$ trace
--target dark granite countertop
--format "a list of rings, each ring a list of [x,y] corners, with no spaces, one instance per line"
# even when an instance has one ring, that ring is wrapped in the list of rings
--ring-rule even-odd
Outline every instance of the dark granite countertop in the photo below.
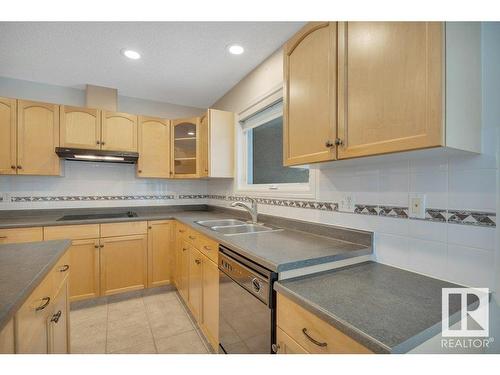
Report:
[[[10,244],[0,245],[0,330],[4,327],[43,279],[51,269],[71,245],[71,241],[67,240],[50,241]]]
[[[286,229],[282,231],[249,234],[234,236],[225,236],[210,229],[196,224],[195,221],[223,218],[243,218],[248,219],[245,212],[234,210],[220,210],[203,205],[187,206],[164,206],[86,209],[36,210],[20,212],[11,211],[0,213],[0,228],[8,228],[38,226],[68,225],[133,221],[175,219],[189,226],[246,257],[275,272],[281,272],[345,259],[372,253],[372,234],[368,232],[353,230],[318,224],[307,223],[262,215],[258,215],[265,223],[267,218],[275,225]],[[78,213],[115,212],[132,211],[137,212],[137,217],[89,220],[56,221],[63,215]],[[302,231],[296,230],[301,227]]]
[[[453,288],[462,286],[374,262],[365,262],[333,270],[276,282],[274,289],[377,353],[405,353],[441,332],[442,311],[441,298],[442,288]],[[460,306],[450,305],[451,314],[457,312]]]

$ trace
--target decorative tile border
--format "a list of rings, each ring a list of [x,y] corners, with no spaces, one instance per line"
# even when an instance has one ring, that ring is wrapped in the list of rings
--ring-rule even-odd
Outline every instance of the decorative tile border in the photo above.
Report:
[[[446,223],[446,222],[458,224],[492,227],[496,227],[496,213],[487,212],[465,211],[451,210],[431,208],[426,209],[425,219],[410,218],[408,214],[409,210],[408,207],[356,204],[354,214],[389,217],[394,218],[429,221]],[[261,204],[273,205],[300,208],[316,209],[330,211],[338,211],[338,203],[332,202],[303,201],[301,200],[289,200],[255,197],[256,201]],[[245,196],[217,195],[208,195],[207,198],[212,199],[228,201],[248,201],[249,197]]]
[[[451,210],[430,208],[426,209],[425,219],[408,218],[408,207],[402,207],[396,206],[356,204],[354,214],[389,217],[393,218],[419,220],[467,225],[481,226],[486,227],[496,227],[496,213],[488,212],[457,210]],[[166,195],[121,195],[89,196],[85,195],[77,196],[19,196],[11,197],[10,201],[16,203],[45,202],[102,201],[159,200],[190,199],[214,199],[216,200],[248,202],[251,198],[247,196],[227,195],[201,194],[180,194],[176,196],[172,194]],[[331,202],[269,198],[263,197],[255,197],[256,203],[267,205],[327,211],[338,211],[338,203]],[[1,196],[0,201],[4,201]]]
[[[456,210],[448,210],[448,222],[452,223],[472,225],[481,226],[496,227],[496,213],[479,212]]]
[[[175,199],[175,195],[121,195],[119,196],[21,196],[11,197],[11,202],[38,202],[81,201],[112,201],[135,200],[162,200]]]

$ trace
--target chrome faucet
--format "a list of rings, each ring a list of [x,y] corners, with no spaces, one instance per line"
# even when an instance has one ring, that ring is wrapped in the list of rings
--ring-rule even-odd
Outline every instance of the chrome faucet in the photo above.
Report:
[[[258,213],[257,204],[256,200],[252,198],[248,198],[251,204],[251,206],[249,206],[241,202],[233,202],[230,207],[241,207],[247,210],[251,216],[251,220],[253,224],[257,224]]]

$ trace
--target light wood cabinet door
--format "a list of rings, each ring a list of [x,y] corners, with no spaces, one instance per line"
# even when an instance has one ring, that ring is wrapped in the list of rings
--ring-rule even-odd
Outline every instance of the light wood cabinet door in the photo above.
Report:
[[[16,174],[16,168],[17,164],[16,155],[16,100],[14,99],[0,97],[0,174]]]
[[[15,339],[16,353],[29,354],[45,354],[49,352],[48,341],[48,319],[52,312],[53,300],[53,286],[50,277],[43,280],[28,298],[24,304],[20,307],[15,316]]]
[[[0,354],[15,354],[15,348],[14,327],[14,323],[13,319],[9,319],[11,320],[1,329],[0,334]]]
[[[85,240],[73,240],[72,245],[69,250],[71,267],[69,288],[70,300],[75,301],[90,298],[94,298],[99,296],[99,239],[87,239]]]
[[[100,243],[100,274],[101,278],[100,283],[101,291],[101,295],[109,295],[129,291],[144,289],[147,284],[147,235],[133,235],[131,236],[101,238]]]
[[[61,147],[68,147],[86,149],[100,149],[101,129],[101,111],[96,109],[75,107],[62,105],[60,107],[60,117],[61,121],[60,132],[60,141]]]
[[[219,272],[217,264],[213,262],[207,257],[203,256],[202,260],[203,264],[202,285],[203,293],[202,316],[202,328],[214,350],[218,350],[219,314]]]
[[[284,48],[284,126],[283,131],[284,165],[298,165],[335,159],[336,119],[336,71],[336,38],[337,24],[333,22],[314,22],[306,25],[290,40],[286,44]]]
[[[189,272],[190,260],[191,246],[184,240],[182,240],[182,244],[180,248],[179,260],[180,260],[178,283],[179,284],[178,289],[181,296],[186,303],[188,303],[189,293]]]
[[[132,114],[104,111],[102,111],[102,122],[101,145],[101,149],[105,150],[137,152],[138,146],[137,137],[138,139],[137,116]]]
[[[195,248],[191,247],[189,254],[189,273],[188,290],[189,288],[188,297],[188,304],[193,315],[199,323],[201,322],[202,300],[202,259],[203,255]]]
[[[51,354],[66,354],[70,353],[69,315],[68,286],[67,278],[55,299],[52,309],[52,313],[48,318],[48,352]]]
[[[339,138],[344,144],[338,148],[338,155],[340,159],[438,146],[444,145],[444,137],[442,109],[443,95],[442,89],[443,59],[443,24],[429,22],[348,22],[339,24],[339,72],[338,77]]]
[[[55,148],[59,146],[59,105],[19,100],[17,102],[17,119],[18,123],[17,132],[17,174],[40,175],[60,175],[60,162],[59,158],[55,152]]]
[[[0,244],[17,243],[43,241],[43,231],[41,227],[33,227],[31,228],[22,228],[4,229],[0,229]]]
[[[137,167],[137,177],[160,178],[166,178],[170,177],[171,152],[170,135],[170,121],[166,120],[139,116],[138,147],[139,157]]]
[[[172,169],[175,178],[195,178],[199,177],[200,135],[199,137],[200,125],[200,117],[195,117],[195,118],[172,120],[172,151],[173,155],[172,162]]]
[[[171,281],[172,247],[172,231],[173,221],[151,221],[148,226],[148,287],[154,287],[169,284]]]
[[[277,339],[276,337],[277,347],[277,354],[310,354],[296,342],[282,330],[278,327],[276,331]]]
[[[200,145],[199,168],[199,173],[198,171],[200,177],[207,177],[209,174],[209,115],[209,111],[203,116],[201,117],[200,124],[200,141],[199,139]]]

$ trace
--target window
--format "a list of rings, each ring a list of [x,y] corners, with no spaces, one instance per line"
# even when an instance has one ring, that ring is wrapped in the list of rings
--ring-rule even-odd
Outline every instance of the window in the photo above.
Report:
[[[295,167],[283,167],[283,104],[281,96],[275,102],[265,105],[256,105],[250,110],[245,112],[245,117],[240,116],[239,123],[239,135],[238,150],[241,150],[239,169],[239,178],[238,191],[246,193],[254,192],[266,195],[297,195],[310,197],[312,190],[311,181],[312,173],[307,166]]]

